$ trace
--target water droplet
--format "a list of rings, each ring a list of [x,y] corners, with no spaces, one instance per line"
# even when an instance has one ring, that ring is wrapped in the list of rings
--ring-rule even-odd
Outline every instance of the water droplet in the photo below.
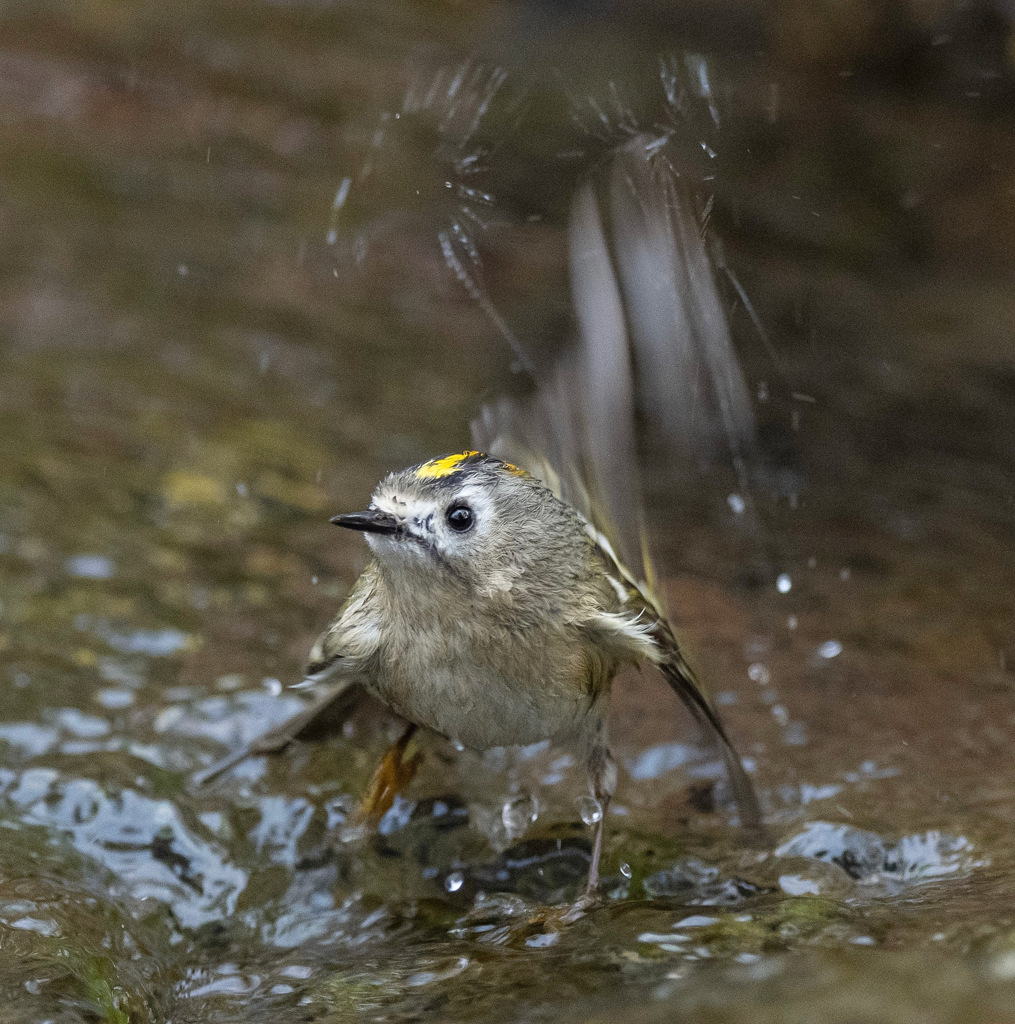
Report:
[[[738,515],[742,514],[745,510],[746,504],[742,496],[734,493],[728,496],[727,501],[732,511]]]
[[[776,585],[779,592],[784,594],[789,592],[792,587],[792,581],[790,575],[783,573],[777,577]]]
[[[461,741],[456,738],[451,739],[451,743],[456,752],[461,753],[465,751],[465,745]]]
[[[576,800],[581,819],[584,824],[589,826],[597,824],[602,820],[603,812],[601,804],[593,796],[587,795],[583,795]]]
[[[620,864],[619,869],[622,876],[627,879],[632,879],[633,873],[631,866],[628,863],[624,862]]]
[[[531,794],[521,794],[505,802],[501,812],[501,820],[508,837],[513,840],[524,835],[530,825],[536,821],[538,816],[538,805],[536,800]]]
[[[242,497],[248,497],[248,489],[247,484],[241,481],[236,484],[236,490],[238,495]]]
[[[818,649],[818,655],[824,659],[831,659],[837,657],[843,650],[842,644],[836,640],[830,640],[823,643]]]
[[[765,665],[761,663],[754,663],[749,666],[748,671],[749,679],[763,686],[767,685],[770,681],[770,675],[769,671]]]
[[[798,620],[796,615],[790,615],[787,620],[787,628],[790,630],[795,630],[798,624]]]
[[[460,871],[452,871],[445,879],[445,888],[447,892],[452,893],[459,891],[464,884],[464,874]]]
[[[315,574],[311,579],[312,585],[317,585],[319,581],[318,582],[318,578]]]

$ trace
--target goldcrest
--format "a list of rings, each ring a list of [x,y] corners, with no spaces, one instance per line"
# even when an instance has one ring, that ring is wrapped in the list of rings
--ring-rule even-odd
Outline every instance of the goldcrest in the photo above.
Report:
[[[391,474],[379,484],[366,511],[335,516],[334,524],[363,533],[373,556],[336,617],[312,647],[307,673],[314,700],[303,713],[203,774],[206,780],[249,754],[273,752],[301,733],[321,713],[349,715],[364,692],[378,699],[413,727],[421,726],[476,750],[549,740],[574,744],[588,772],[591,790],[602,810],[597,822],[585,896],[591,897],[597,887],[606,812],[617,782],[617,768],[609,750],[606,716],[611,682],[622,665],[647,661],[657,666],[700,725],[719,744],[743,826],[756,827],[761,820],[753,787],[717,714],[681,652],[669,622],[649,590],[622,565],[608,540],[572,507],[527,472],[491,456],[469,450]]]

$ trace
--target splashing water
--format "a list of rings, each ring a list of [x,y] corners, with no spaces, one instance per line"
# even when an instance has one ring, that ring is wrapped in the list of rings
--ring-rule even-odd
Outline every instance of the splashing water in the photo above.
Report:
[[[513,370],[535,373],[530,355],[490,298],[483,276],[483,264],[478,237],[495,225],[506,224],[507,217],[490,188],[491,161],[497,149],[504,145],[510,133],[500,127],[494,141],[487,143],[485,125],[496,105],[498,116],[510,124],[516,117],[523,95],[504,89],[509,77],[503,68],[467,61],[455,67],[441,67],[429,77],[421,77],[406,91],[399,109],[382,114],[369,151],[356,176],[343,176],[335,195],[326,236],[327,245],[334,246],[339,238],[339,217],[353,191],[364,192],[372,179],[392,173],[394,164],[404,169],[404,151],[422,147],[421,158],[410,163],[411,177],[399,189],[428,219],[445,265],[495,327],[514,356]],[[359,233],[352,248],[356,264],[362,262],[369,248],[369,235]]]
[[[875,891],[894,893],[908,886],[949,876],[961,876],[987,863],[975,854],[973,844],[964,836],[950,835],[937,830],[902,837],[897,843],[889,843],[879,835],[850,826],[813,821],[800,833],[774,850],[777,857],[803,857],[838,866],[851,878]]]

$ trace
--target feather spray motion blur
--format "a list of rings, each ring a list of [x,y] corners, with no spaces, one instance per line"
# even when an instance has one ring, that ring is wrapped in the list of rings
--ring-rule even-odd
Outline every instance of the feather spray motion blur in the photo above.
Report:
[[[403,754],[415,728],[424,727],[476,750],[552,739],[579,750],[599,809],[585,899],[596,893],[606,811],[618,778],[605,720],[611,683],[622,665],[646,661],[656,666],[722,755],[742,825],[755,828],[761,821],[755,793],[720,719],[684,656],[654,589],[640,507],[634,428],[636,403],[648,409],[675,444],[702,450],[724,439],[735,452],[750,444],[753,430],[746,390],[732,347],[697,219],[675,176],[650,139],[638,136],[616,153],[604,189],[614,249],[610,254],[597,191],[586,183],[573,203],[570,221],[570,262],[578,339],[526,403],[505,401],[485,409],[473,427],[476,450],[443,457],[388,475],[376,488],[366,511],[336,516],[333,523],[364,533],[373,556],[334,621],[312,647],[306,684],[315,698],[304,712],[204,774],[207,779],[249,754],[274,752],[305,732],[319,715],[348,716],[364,692],[377,698],[407,722],[404,734],[377,771],[364,807],[375,812],[386,807],[405,778]]]

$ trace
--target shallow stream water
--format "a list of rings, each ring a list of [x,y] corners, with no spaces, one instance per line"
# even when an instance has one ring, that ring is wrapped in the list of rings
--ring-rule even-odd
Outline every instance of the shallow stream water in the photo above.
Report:
[[[0,825],[0,999],[7,1022],[586,1021],[1005,1021],[1015,1019],[1015,675],[1015,386],[1012,240],[1015,236],[1015,30],[1002,6],[748,6],[271,2],[74,2],[0,6]],[[645,471],[650,524],[669,604],[756,779],[770,842],[745,845],[713,784],[721,774],[661,681],[647,672],[617,681],[612,721],[622,780],[608,822],[603,902],[572,925],[551,913],[580,887],[590,851],[573,752],[544,746],[477,756],[427,738],[422,771],[371,836],[349,838],[342,827],[397,725],[377,709],[330,738],[245,764],[202,792],[190,775],[301,706],[294,691],[309,647],[366,561],[362,541],[327,525],[334,512],[359,508],[384,471],[469,445],[469,422],[483,402],[518,385],[516,339],[544,356],[568,333],[565,209],[576,185],[616,144],[677,125],[714,191],[710,225],[752,310],[724,277],[732,326],[760,423],[762,463],[750,518],[734,474],[707,466],[676,482],[650,443]],[[686,106],[667,88],[709,75]]]

